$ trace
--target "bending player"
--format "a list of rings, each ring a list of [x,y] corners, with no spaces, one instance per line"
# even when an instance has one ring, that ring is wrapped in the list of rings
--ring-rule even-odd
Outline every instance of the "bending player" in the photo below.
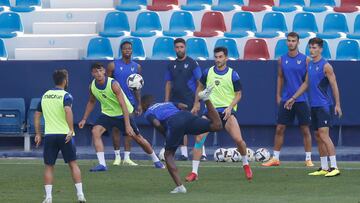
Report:
[[[175,153],[179,145],[181,145],[185,134],[190,135],[198,135],[207,132],[212,132],[222,130],[222,123],[219,115],[209,99],[212,90],[211,86],[198,93],[199,99],[204,101],[206,106],[208,109],[208,116],[209,120],[194,115],[187,111],[179,110],[187,108],[187,105],[180,103],[173,103],[169,102],[153,104],[153,96],[143,96],[142,101],[142,107],[145,111],[146,109],[145,116],[153,126],[165,136],[166,141],[164,157],[165,155],[166,165],[169,173],[176,185],[176,188],[169,193],[186,193],[186,189],[182,183],[174,158]]]

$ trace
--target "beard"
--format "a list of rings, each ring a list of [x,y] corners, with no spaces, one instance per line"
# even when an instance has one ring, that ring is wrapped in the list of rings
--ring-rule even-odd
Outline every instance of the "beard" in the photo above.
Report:
[[[180,59],[184,58],[185,54],[185,52],[177,52],[176,54],[179,59]]]

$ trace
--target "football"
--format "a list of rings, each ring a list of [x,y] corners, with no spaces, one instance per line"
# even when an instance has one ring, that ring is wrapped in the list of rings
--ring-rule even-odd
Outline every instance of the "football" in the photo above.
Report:
[[[255,155],[255,160],[259,162],[264,162],[269,160],[270,158],[270,152],[265,148],[258,148],[260,149],[256,150]]]
[[[214,160],[217,162],[224,162],[225,154],[226,149],[222,148],[217,149],[214,153]]]
[[[253,150],[249,148],[247,148],[247,153],[248,161],[253,162],[251,161],[255,161],[255,154],[254,150]]]
[[[134,73],[136,74],[131,74],[127,79],[127,84],[129,88],[134,90],[138,90],[142,88],[144,84],[144,81],[141,75]]]

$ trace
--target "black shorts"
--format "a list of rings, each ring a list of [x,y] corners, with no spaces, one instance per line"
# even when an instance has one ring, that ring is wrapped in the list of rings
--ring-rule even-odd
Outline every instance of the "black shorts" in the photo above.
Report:
[[[310,110],[308,104],[305,102],[295,102],[293,105],[291,110],[285,109],[284,106],[285,102],[281,102],[279,106],[278,112],[277,123],[279,124],[286,125],[290,125],[294,123],[295,117],[296,116],[298,120],[300,126],[305,125],[310,125],[311,120],[310,115]]]
[[[113,127],[115,127],[119,129],[121,133],[125,136],[126,134],[124,119],[124,118],[111,117],[103,114],[99,116],[94,125],[94,126],[99,125],[103,127],[109,132],[111,131]],[[139,135],[140,133],[135,121],[134,121],[133,117],[130,116],[130,124],[134,131],[136,135]]]
[[[199,135],[200,134],[211,131],[210,130],[210,126],[211,122],[208,120],[194,115],[187,111],[180,111],[168,119],[167,123],[166,142],[165,149],[175,151],[176,151],[177,147],[183,143],[183,138],[185,134]]]
[[[225,126],[227,122],[227,120],[224,120],[225,114],[221,112],[218,112],[219,115],[222,122],[222,125],[225,129]],[[231,114],[232,115],[236,118],[234,119],[237,119],[236,115],[234,111],[232,111]],[[207,119],[209,118],[208,113],[207,111],[204,115]]]
[[[44,138],[44,146],[43,153],[44,163],[47,165],[55,165],[58,155],[59,151],[61,151],[63,158],[66,164],[67,163],[76,160],[76,148],[74,143],[74,139],[73,139],[67,143],[65,143],[65,141],[66,135],[62,134],[58,134],[60,135],[46,135]]]
[[[333,118],[334,112],[333,106],[329,106],[327,107],[312,107],[311,110],[311,128],[316,131],[317,130],[320,128],[325,127],[332,127],[333,122]]]

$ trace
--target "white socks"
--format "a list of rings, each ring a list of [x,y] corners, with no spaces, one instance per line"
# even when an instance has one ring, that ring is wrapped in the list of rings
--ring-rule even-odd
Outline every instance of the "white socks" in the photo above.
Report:
[[[274,149],[273,153],[273,157],[278,160],[279,160],[280,151],[275,151]]]
[[[82,183],[80,182],[81,183],[76,183],[75,185],[78,197],[79,195],[83,195]]]
[[[106,167],[105,156],[104,157],[104,152],[97,152],[96,154],[100,165],[102,165]]]
[[[243,167],[245,165],[249,165],[248,159],[247,155],[242,155],[242,161]]]
[[[120,150],[114,150],[115,158],[116,159],[120,159],[121,160]]]
[[[154,151],[155,150],[153,150],[152,154],[148,154],[151,158],[154,163],[160,161]]]
[[[205,145],[203,145],[202,148],[202,156],[205,156],[206,157]]]
[[[311,152],[305,152],[306,157],[305,158],[306,161],[311,160]]]
[[[323,157],[320,157],[321,165],[322,170],[328,170],[329,168],[328,163],[327,156]]]
[[[125,151],[124,154],[124,160],[126,160],[130,159],[130,151]]]
[[[51,198],[52,198],[52,185],[46,185],[44,186],[45,188],[46,198],[44,199]]]
[[[201,162],[197,160],[193,160],[192,163],[192,172],[196,174],[198,174],[198,168],[200,163]]]
[[[182,154],[183,156],[188,157],[188,153],[187,146],[181,146],[180,148],[181,152],[181,156]]]
[[[330,162],[331,169],[332,168],[337,168],[336,156],[335,155],[333,156],[329,156]]]

